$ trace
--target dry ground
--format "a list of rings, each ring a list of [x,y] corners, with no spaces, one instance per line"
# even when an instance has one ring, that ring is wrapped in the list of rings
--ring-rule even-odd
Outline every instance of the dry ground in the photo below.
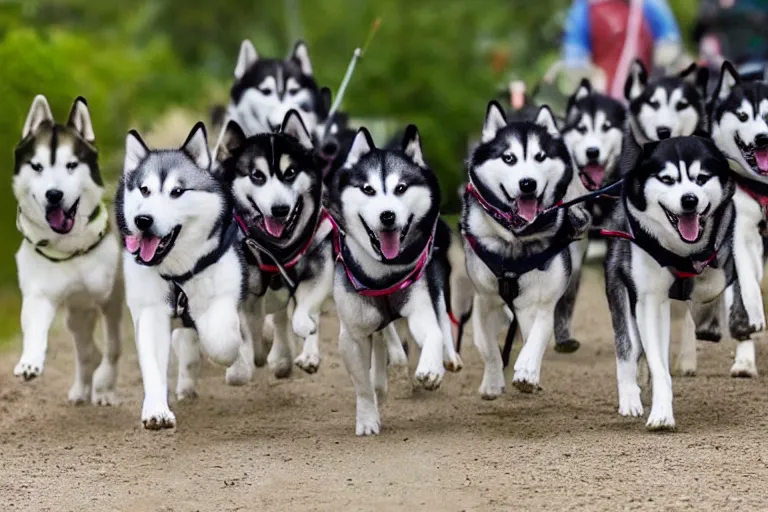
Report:
[[[596,267],[587,270],[574,330],[583,343],[580,352],[565,356],[548,349],[542,373],[543,392],[524,396],[512,388],[496,402],[482,401],[476,393],[483,368],[471,342],[463,350],[466,367],[459,375],[448,374],[440,391],[407,393],[400,385],[383,408],[383,433],[377,438],[355,438],[353,389],[335,348],[336,320],[326,317],[323,326],[323,361],[319,374],[308,376],[297,370],[291,380],[277,381],[263,368],[249,387],[226,388],[222,369],[207,365],[196,402],[172,404],[179,422],[176,431],[148,432],[140,429],[141,381],[130,329],[126,329],[125,356],[121,362],[120,392],[123,402],[117,408],[73,407],[65,403],[72,372],[72,348],[65,336],[55,336],[43,379],[27,384],[16,381],[11,374],[19,349],[17,343],[0,356],[0,510],[68,511],[399,510],[464,510],[764,509],[768,508],[768,451],[765,444],[768,416],[765,379],[737,380],[728,377],[734,343],[701,344],[699,377],[674,379],[678,432],[670,434],[646,433],[643,421],[618,417],[613,349],[602,279]],[[768,375],[768,353],[757,351],[761,374]]]

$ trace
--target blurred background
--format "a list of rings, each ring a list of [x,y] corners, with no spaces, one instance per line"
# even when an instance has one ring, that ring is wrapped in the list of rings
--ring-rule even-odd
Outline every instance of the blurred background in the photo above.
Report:
[[[226,104],[241,40],[249,37],[261,56],[287,56],[297,38],[306,40],[318,84],[336,91],[354,48],[363,44],[375,19],[381,17],[381,26],[349,85],[342,108],[354,118],[398,124],[413,122],[421,129],[426,155],[442,181],[445,213],[458,211],[457,186],[461,183],[468,138],[479,131],[488,99],[497,96],[510,79],[523,79],[532,88],[560,54],[560,40],[570,0],[217,0],[146,0],[112,1],[72,0],[0,0],[0,147],[6,158],[7,177],[0,204],[0,233],[5,241],[0,247],[0,340],[18,331],[19,295],[13,256],[21,239],[15,228],[15,202],[11,192],[12,157],[30,104],[35,94],[46,94],[57,119],[63,122],[73,99],[82,94],[89,102],[109,197],[122,164],[123,141],[128,128],[138,128],[152,144],[176,144],[199,118],[209,123],[212,106]],[[669,0],[684,38],[690,37],[699,4],[698,0]]]

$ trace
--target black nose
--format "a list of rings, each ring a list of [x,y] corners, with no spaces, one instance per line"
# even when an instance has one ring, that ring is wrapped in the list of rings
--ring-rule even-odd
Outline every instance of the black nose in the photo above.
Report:
[[[686,193],[681,198],[681,205],[682,209],[686,212],[691,212],[695,211],[699,201],[696,195],[690,193]]]
[[[331,158],[335,156],[339,149],[339,145],[335,141],[331,140],[326,140],[321,148],[322,153],[327,157]]]
[[[146,215],[139,215],[133,218],[137,228],[141,231],[145,231],[149,230],[152,226],[154,222],[153,217]]]
[[[535,180],[531,178],[524,178],[519,181],[519,186],[521,193],[526,194],[532,194],[536,192],[537,184]]]
[[[671,129],[670,129],[666,127],[661,127],[657,128],[657,133],[659,140],[664,140],[670,138],[671,134]]]
[[[387,227],[391,226],[395,223],[396,217],[395,213],[391,211],[385,211],[380,214],[380,220],[383,225]]]
[[[56,189],[51,189],[47,191],[45,195],[48,203],[52,205],[56,205],[60,203],[63,197],[63,191]]]
[[[762,133],[758,134],[755,138],[755,146],[759,148],[765,148],[768,144],[768,134]]]
[[[589,161],[597,161],[600,155],[600,151],[599,148],[593,147],[591,147],[586,150],[586,155]]]
[[[271,209],[272,216],[276,218],[283,218],[287,217],[290,212],[290,207],[287,205],[273,205]]]

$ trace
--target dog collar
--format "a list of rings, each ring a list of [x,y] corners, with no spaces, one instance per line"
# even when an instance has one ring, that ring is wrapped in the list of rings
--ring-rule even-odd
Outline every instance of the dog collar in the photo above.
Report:
[[[381,289],[374,289],[363,284],[359,279],[355,277],[351,270],[344,260],[343,253],[344,252],[343,241],[344,234],[338,224],[333,217],[329,216],[330,221],[333,227],[334,238],[333,238],[334,252],[336,256],[336,261],[341,263],[344,268],[346,276],[352,285],[356,293],[368,297],[381,297],[388,296],[406,289],[419,280],[424,274],[434,246],[435,232],[439,215],[434,224],[430,236],[424,248],[419,256],[413,269],[397,282],[391,286]]]
[[[84,248],[68,252],[59,250],[52,246],[52,242],[47,239],[34,240],[24,231],[20,217],[25,217],[29,219],[22,211],[20,207],[17,210],[16,227],[26,241],[32,245],[37,253],[52,262],[57,263],[67,261],[83,255],[87,254],[99,246],[109,231],[109,216],[107,206],[103,202],[98,204],[88,218],[86,229],[88,234],[93,234],[97,241]]]

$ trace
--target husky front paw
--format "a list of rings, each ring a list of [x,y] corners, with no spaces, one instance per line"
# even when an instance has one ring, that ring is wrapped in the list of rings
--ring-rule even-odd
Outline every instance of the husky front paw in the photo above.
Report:
[[[494,400],[505,391],[505,383],[503,373],[498,375],[498,376],[485,372],[479,390],[482,399],[487,400]]]
[[[225,380],[226,384],[230,386],[243,386],[252,380],[253,375],[255,368],[241,357],[239,357],[232,366],[226,369]]]
[[[116,392],[117,371],[116,366],[105,360],[99,366],[96,370],[93,376],[91,399],[91,404],[99,406],[113,406],[119,403]]]
[[[298,312],[294,312],[292,323],[293,330],[296,335],[304,339],[317,332],[317,327],[315,323],[309,315]]]
[[[358,401],[358,405],[356,415],[356,436],[367,436],[378,435],[380,432],[380,417],[377,409],[375,405],[369,404],[361,406]]]
[[[455,353],[452,357],[446,357],[444,361],[444,368],[448,371],[455,373],[457,373],[461,371],[463,367],[463,362],[459,354]]]
[[[294,361],[295,365],[307,373],[312,374],[316,373],[319,367],[320,362],[320,358],[319,354],[312,352],[303,352],[297,356]]]
[[[439,388],[441,384],[445,371],[442,364],[438,367],[431,369],[426,365],[419,364],[415,373],[415,379],[425,390],[435,390]]]
[[[658,406],[656,405],[652,406],[651,412],[647,421],[646,426],[649,430],[656,431],[671,431],[676,429],[676,427],[671,404],[666,404],[663,406]]]
[[[147,404],[145,400],[142,412],[142,423],[144,428],[148,430],[157,430],[174,428],[176,425],[176,420],[174,415],[166,404]]]
[[[90,387],[86,383],[76,381],[71,387],[68,394],[68,400],[71,404],[76,405],[81,405],[86,403],[90,401],[91,396]]]
[[[742,359],[737,358],[732,366],[730,370],[730,376],[734,378],[754,378],[758,377],[758,371],[754,360]]]
[[[14,375],[21,378],[26,381],[34,379],[38,377],[43,373],[44,362],[43,358],[39,359],[25,358],[23,355],[22,358],[16,366],[14,370]]]
[[[619,390],[619,407],[618,411],[621,416],[639,417],[643,415],[643,407],[641,399],[641,394],[639,386],[635,385],[633,386],[626,386],[626,388]]]
[[[289,378],[292,372],[293,363],[290,358],[273,356],[271,351],[267,360],[270,369],[276,378],[280,379]]]
[[[525,368],[515,369],[515,373],[513,379],[513,384],[520,392],[527,393],[532,393],[539,389],[539,375],[533,371]]]

